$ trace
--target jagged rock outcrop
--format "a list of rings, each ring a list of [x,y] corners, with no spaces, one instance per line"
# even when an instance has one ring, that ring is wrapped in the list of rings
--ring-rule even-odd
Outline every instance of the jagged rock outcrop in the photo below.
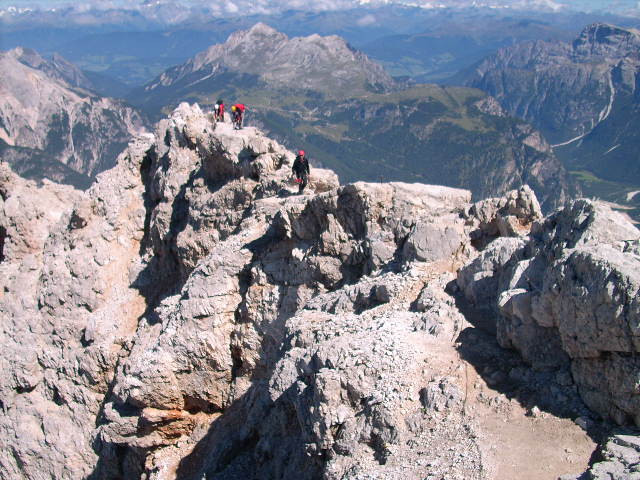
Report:
[[[90,81],[75,67],[57,55],[50,61],[44,59],[33,50],[18,48],[11,51],[0,53],[0,155],[3,160],[9,162],[14,170],[24,176],[37,179],[47,178],[73,184],[79,187],[87,187],[98,173],[114,166],[118,154],[125,148],[132,136],[145,128],[145,120],[137,111],[120,101],[100,97],[90,91]]]
[[[602,243],[610,238],[565,214],[540,222],[540,207],[528,187],[471,206],[469,191],[429,185],[396,183],[358,183],[339,186],[334,172],[312,167],[310,187],[301,196],[289,179],[294,154],[252,127],[235,132],[228,123],[212,124],[198,106],[183,104],[151,134],[138,137],[120,156],[116,168],[101,174],[86,193],[46,182],[42,187],[19,179],[4,166],[0,178],[0,279],[2,368],[0,372],[0,472],[10,478],[174,479],[229,478],[444,478],[467,479],[509,478],[515,465],[523,478],[537,478],[539,468],[556,475],[585,470],[594,444],[576,423],[552,415],[556,410],[545,389],[563,397],[562,416],[588,416],[567,371],[531,373],[518,357],[499,348],[494,338],[472,325],[455,287],[456,272],[468,263],[472,269],[503,241],[535,246],[556,223],[556,243]],[[492,281],[489,274],[468,280],[461,292],[481,291],[475,299],[495,298],[500,289],[474,290],[474,284]],[[542,452],[538,460],[504,444],[523,437]],[[500,342],[521,347],[505,320],[500,320]],[[507,279],[510,254],[492,261],[493,271]],[[623,391],[611,390],[620,411],[625,408]],[[632,370],[610,378],[631,381]],[[574,460],[567,460],[565,442],[570,442]],[[621,222],[619,232],[633,233]]]
[[[599,453],[602,460],[594,464],[586,474],[586,478],[590,480],[632,480],[640,478],[639,463],[640,465],[640,444],[637,430],[621,430],[613,433],[601,449]]]
[[[150,266],[168,272],[161,259],[171,255],[178,282],[185,281],[181,290],[171,291],[156,310],[158,324],[140,331],[133,351],[116,376],[111,401],[105,407],[106,422],[99,431],[104,444],[116,444],[138,449],[167,446],[173,452],[180,434],[196,432],[180,449],[186,453],[224,410],[239,409],[245,413],[232,416],[233,429],[220,428],[228,438],[220,445],[211,446],[213,459],[247,441],[258,429],[264,441],[276,442],[292,404],[273,406],[272,401],[298,382],[297,364],[311,358],[291,360],[286,367],[276,365],[283,353],[296,346],[285,341],[293,335],[310,335],[309,328],[318,322],[338,332],[342,323],[356,320],[347,313],[363,311],[391,301],[389,296],[401,294],[403,289],[382,280],[339,294],[336,289],[409,258],[423,257],[451,264],[454,253],[464,245],[464,223],[457,213],[470,199],[468,191],[403,184],[353,184],[331,190],[311,198],[276,196],[290,172],[291,155],[252,136],[237,154],[248,158],[239,164],[232,163],[197,123],[203,116],[188,120],[189,110],[185,106],[177,111],[186,119],[186,138],[199,150],[202,160],[200,175],[193,167],[197,157],[152,150],[150,167],[160,188],[149,230],[157,263]],[[276,476],[285,457],[291,457],[288,476],[301,469],[300,478],[313,478],[325,468],[322,462],[306,466],[307,454],[283,448],[279,458],[266,459],[259,475]],[[310,444],[320,453],[334,443],[311,418],[300,427],[300,437],[287,440],[289,444]],[[174,186],[191,184],[186,174],[196,177],[185,196],[188,201],[186,226],[167,228],[178,200]],[[164,449],[147,458],[147,468],[165,475]],[[205,214],[215,238],[211,244],[204,244],[200,220]],[[378,317],[353,334],[364,339],[377,329]],[[152,411],[162,419],[144,429],[135,417],[147,418]],[[406,314],[405,330],[420,322],[421,314]],[[157,168],[166,154],[173,160],[167,172]],[[225,221],[216,226],[216,214],[206,207],[222,209]],[[436,234],[434,245],[425,244],[424,229]],[[410,282],[417,296],[423,284],[418,277]],[[273,371],[287,368],[276,387]],[[359,395],[364,398],[376,391],[368,385]],[[312,180],[329,174],[313,168]],[[203,464],[188,471],[221,467]],[[242,428],[237,428],[237,417],[247,419]],[[299,315],[306,327],[294,327]],[[362,443],[354,431],[354,449]],[[222,138],[225,149],[235,140]],[[305,438],[317,428],[316,440]],[[344,349],[354,344],[345,340]],[[175,117],[168,124],[180,123]],[[226,198],[235,199],[225,206]],[[432,222],[436,216],[444,222]]]
[[[621,424],[639,422],[638,397],[633,385],[638,372],[635,357],[637,350],[637,324],[640,257],[633,251],[626,251],[626,242],[638,240],[640,233],[624,216],[604,205],[586,200],[579,200],[534,226],[530,240],[502,238],[491,243],[477,259],[458,274],[458,282],[471,302],[490,306],[500,314],[497,326],[498,341],[505,347],[517,349],[536,368],[556,368],[568,364],[583,399],[596,412]]]
[[[112,390],[113,373],[121,357],[130,351],[137,326],[149,304],[172,287],[171,281],[180,281],[184,270],[194,269],[191,256],[201,254],[208,246],[206,237],[185,253],[183,266],[170,259],[146,262],[141,252],[157,249],[157,255],[173,256],[171,249],[182,247],[181,239],[166,239],[176,234],[175,216],[181,212],[177,205],[185,199],[180,168],[187,164],[186,177],[197,172],[194,162],[199,161],[194,137],[179,113],[173,121],[160,125],[159,142],[151,149],[153,136],[137,139],[121,156],[118,167],[107,176],[101,176],[87,194],[47,183],[42,187],[21,180],[5,168],[2,179],[2,247],[3,291],[1,308],[5,319],[3,331],[4,375],[2,384],[3,438],[8,438],[11,431],[25,431],[20,445],[4,450],[3,469],[10,476],[24,475],[37,479],[41,458],[48,458],[48,471],[57,478],[87,477],[98,461],[93,447],[95,422],[108,412],[103,404],[105,394]],[[262,171],[279,170],[280,181],[287,176],[287,169],[281,168],[286,152],[262,137],[235,135],[223,145],[218,137],[207,144],[210,161],[201,170],[212,169],[199,185],[207,191],[228,181],[232,185],[211,200],[221,218],[215,236],[224,236],[233,221],[239,222],[252,190],[283,188],[272,174],[262,186],[248,177],[260,177]],[[161,162],[169,161],[167,140],[173,143],[171,176],[160,176],[161,187],[146,176],[152,157]],[[317,169],[310,187],[337,186],[336,176]],[[214,210],[203,208],[188,227],[201,229],[200,222],[216,222]],[[212,127],[202,113],[189,127],[201,135]],[[216,170],[215,163],[230,157],[245,159],[235,165],[227,161],[228,171]],[[152,204],[154,208],[153,229],[149,228]],[[37,422],[46,421],[41,434]],[[233,206],[241,215],[229,211]]]
[[[45,474],[57,478],[78,478],[88,476],[97,459],[91,446],[93,426],[99,415],[103,396],[107,392],[118,358],[130,347],[127,343],[135,330],[138,318],[145,310],[145,300],[131,284],[130,269],[135,271],[137,255],[144,225],[144,208],[138,203],[143,189],[131,182],[132,175],[139,176],[137,170],[127,171],[133,165],[122,162],[113,173],[115,177],[98,181],[89,196],[71,188],[45,182],[43,186],[22,180],[10,173],[4,163],[2,178],[1,226],[3,231],[2,292],[0,303],[3,321],[2,325],[3,375],[0,383],[3,414],[0,420],[3,442],[14,436],[20,441],[4,443],[1,462],[3,474],[10,478],[38,478]],[[136,156],[136,149],[145,149],[143,142],[132,144],[122,157]]]

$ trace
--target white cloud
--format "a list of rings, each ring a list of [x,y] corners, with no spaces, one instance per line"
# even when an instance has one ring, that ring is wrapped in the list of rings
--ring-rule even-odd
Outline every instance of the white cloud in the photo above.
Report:
[[[525,2],[525,6],[529,6],[535,8],[549,9],[555,11],[561,10],[567,6],[556,2],[552,0],[534,0],[529,2]]]
[[[235,3],[231,1],[227,1],[224,8],[227,13],[232,14],[239,13],[240,9]]]
[[[368,14],[364,16],[357,20],[357,25],[362,26],[368,26],[377,23],[377,20],[375,16],[371,14]]]
[[[147,15],[162,17],[165,11],[170,11],[173,20],[190,15],[193,12],[202,12],[202,8],[208,9],[212,16],[233,16],[243,14],[270,14],[289,9],[312,11],[327,11],[347,9],[360,6],[373,7],[388,4],[400,4],[416,6],[427,9],[432,8],[463,8],[472,6],[483,7],[560,11],[564,9],[591,11],[605,9],[614,13],[640,13],[640,0],[317,0],[313,1],[303,0],[146,0],[82,0],[75,2],[68,0],[0,0],[0,8],[17,7],[38,7],[46,9],[67,6],[73,7],[75,11],[89,13],[93,9],[105,11],[114,8],[122,8],[140,11]],[[373,24],[367,14],[354,21],[361,25]]]

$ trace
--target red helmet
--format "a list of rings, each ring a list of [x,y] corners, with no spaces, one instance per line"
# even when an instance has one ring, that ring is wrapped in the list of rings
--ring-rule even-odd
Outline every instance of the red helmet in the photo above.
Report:
[[[298,155],[302,156],[306,155],[305,154],[304,150],[299,150],[298,153]]]

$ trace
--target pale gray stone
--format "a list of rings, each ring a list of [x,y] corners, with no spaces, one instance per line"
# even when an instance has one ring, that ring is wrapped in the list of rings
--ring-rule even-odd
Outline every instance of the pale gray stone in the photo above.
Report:
[[[297,478],[484,478],[478,438],[463,405],[468,385],[465,370],[440,358],[442,351],[459,360],[458,342],[468,324],[452,292],[492,314],[501,344],[516,349],[534,366],[570,365],[576,387],[593,410],[625,423],[638,419],[636,347],[637,257],[617,241],[635,231],[617,218],[602,219],[600,205],[580,201],[542,223],[533,195],[525,188],[471,208],[468,190],[406,183],[339,185],[334,173],[315,168],[306,194],[297,196],[289,177],[294,154],[253,127],[234,132],[229,125],[212,123],[197,105],[182,104],[150,134],[137,137],[121,155],[115,168],[100,175],[87,193],[49,183],[37,186],[0,167],[0,224],[6,232],[0,271],[0,312],[3,316],[0,397],[1,474],[9,478],[137,478]],[[516,377],[525,383],[532,373],[496,369],[486,381],[497,386]]]

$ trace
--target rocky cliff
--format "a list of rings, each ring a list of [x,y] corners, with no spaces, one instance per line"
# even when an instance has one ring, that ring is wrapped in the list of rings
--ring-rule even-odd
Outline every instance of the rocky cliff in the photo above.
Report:
[[[560,144],[587,134],[610,114],[612,104],[616,96],[616,87],[635,90],[634,73],[637,65],[640,37],[637,31],[604,24],[593,24],[583,30],[572,43],[537,41],[523,43],[503,49],[481,62],[461,77],[465,83],[482,89],[498,99],[507,111],[534,124],[554,144]]]
[[[638,123],[639,101],[638,93],[640,57],[640,34],[639,30],[598,23],[586,27],[571,43],[529,42],[502,49],[456,79],[466,84],[480,88],[497,98],[508,112],[529,122],[542,132],[552,145],[557,155],[570,170],[590,172],[582,175],[584,189],[589,195],[622,203],[628,202],[625,195],[638,189],[640,174],[636,159],[640,139],[635,127]]]
[[[310,187],[300,196],[289,180],[293,154],[252,127],[234,132],[228,124],[211,124],[198,107],[183,104],[151,134],[137,137],[86,193],[47,182],[39,186],[18,177],[3,164],[0,179],[0,296],[2,361],[0,388],[0,470],[5,478],[178,479],[291,478],[450,478],[454,479],[575,478],[589,466],[597,414],[631,424],[637,417],[637,394],[628,388],[638,372],[633,362],[634,265],[640,262],[634,243],[620,244],[621,237],[638,237],[638,230],[596,204],[579,202],[543,221],[537,201],[528,187],[472,205],[469,191],[429,185],[397,183],[357,183],[340,186],[333,172],[312,167]],[[533,263],[545,296],[534,302],[547,315],[540,326],[519,331],[517,299],[531,298],[521,280],[498,282]],[[568,272],[561,288],[545,278],[572,264],[573,253],[598,266],[591,277]],[[541,371],[539,358],[525,347],[536,338],[548,345],[550,359]],[[581,305],[580,292],[602,307],[552,311],[556,303]],[[630,466],[610,454],[601,472]],[[577,341],[560,326],[562,319],[581,326]],[[524,359],[499,347],[490,331],[497,326],[500,344],[521,350]],[[621,434],[611,439],[609,451],[629,439]],[[615,339],[609,341],[605,329],[617,329]],[[615,408],[604,408],[601,399],[610,399]],[[567,263],[558,271],[555,262]]]
[[[2,159],[10,163],[15,171],[34,179],[47,178],[86,187],[97,173],[114,166],[117,156],[128,143],[132,136],[144,128],[145,122],[138,112],[121,101],[100,97],[90,91],[91,83],[77,68],[59,56],[47,61],[31,49],[19,48],[0,54],[0,153]]]
[[[595,411],[620,423],[640,423],[638,404],[634,384],[637,373],[638,290],[640,286],[638,247],[640,232],[621,215],[598,204],[580,200],[552,215],[543,222],[536,225],[528,242],[517,239],[501,239],[493,243],[470,265],[461,270],[458,280],[468,299],[477,304],[492,306],[498,310],[497,338],[504,347],[517,349],[529,363],[538,368],[554,368],[568,366],[584,400]]]

